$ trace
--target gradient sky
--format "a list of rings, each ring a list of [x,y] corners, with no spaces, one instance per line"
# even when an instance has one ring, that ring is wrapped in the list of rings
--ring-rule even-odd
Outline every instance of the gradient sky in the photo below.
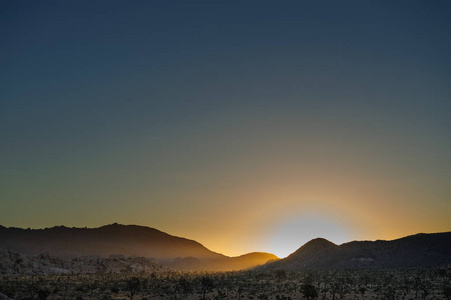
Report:
[[[67,1],[1,1],[0,11],[0,225],[39,228],[58,225],[95,227],[116,222],[149,226],[173,234],[197,240],[212,250],[232,256],[252,251],[266,251],[284,257],[311,239],[320,236],[337,243],[358,239],[391,239],[420,232],[451,231],[451,6],[449,1]]]

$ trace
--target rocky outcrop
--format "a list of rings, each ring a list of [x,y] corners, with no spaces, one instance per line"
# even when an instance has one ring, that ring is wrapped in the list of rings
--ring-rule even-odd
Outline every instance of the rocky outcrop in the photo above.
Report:
[[[31,256],[23,255],[6,250],[0,250],[0,275],[51,275],[74,274],[97,274],[120,273],[136,274],[141,273],[150,273],[168,270],[166,268],[156,263],[155,259],[134,256],[128,257],[121,255],[112,255],[107,258],[103,258],[99,256],[81,256],[69,259],[65,259],[52,256],[48,254],[42,254],[35,256]]]

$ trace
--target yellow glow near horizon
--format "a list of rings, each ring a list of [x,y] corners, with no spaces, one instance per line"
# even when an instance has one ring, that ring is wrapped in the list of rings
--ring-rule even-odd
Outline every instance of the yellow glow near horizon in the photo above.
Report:
[[[449,230],[447,215],[450,209],[444,201],[439,214],[436,207],[424,207],[424,203],[416,200],[421,194],[414,196],[415,190],[402,189],[403,194],[399,195],[387,190],[378,190],[383,183],[369,183],[363,177],[359,182],[344,178],[335,181],[324,177],[315,184],[311,181],[296,185],[288,180],[258,185],[251,183],[222,192],[207,192],[201,197],[195,198],[199,205],[185,208],[180,214],[180,222],[185,224],[184,228],[176,227],[166,228],[169,233],[194,239],[200,242],[211,250],[231,256],[236,256],[255,251],[269,252],[281,257],[289,255],[311,239],[323,237],[337,244],[358,240],[394,239],[422,232],[437,232]],[[200,205],[209,199],[216,204]],[[187,201],[195,195],[184,194]],[[188,220],[185,212],[190,212]],[[214,209],[216,213],[207,213]],[[343,177],[351,175],[343,173]],[[204,217],[198,219],[199,214]]]
[[[294,214],[279,221],[272,229],[270,240],[268,242],[267,247],[271,253],[273,253],[282,258],[287,256],[309,241],[316,238],[324,238],[336,244],[340,244],[351,240],[353,235],[350,229],[344,224],[335,218],[317,213],[302,213],[298,214]]]

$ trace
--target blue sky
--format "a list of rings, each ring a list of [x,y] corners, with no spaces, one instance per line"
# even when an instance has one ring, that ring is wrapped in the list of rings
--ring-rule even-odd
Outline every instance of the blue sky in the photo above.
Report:
[[[450,4],[444,1],[159,1],[3,1],[0,7],[0,114],[0,219],[4,226],[43,227],[63,224],[70,226],[96,226],[115,222],[146,225],[199,240],[214,250],[237,254],[250,250],[264,250],[269,228],[283,227],[285,213],[298,211],[299,219],[337,205],[333,219],[350,219],[350,208],[358,206],[360,215],[370,215],[375,206],[396,212],[370,224],[357,218],[345,228],[363,228],[361,232],[350,232],[349,238],[391,238],[420,231],[449,231],[450,195],[450,101],[451,39]],[[421,220],[417,225],[407,222],[413,218]],[[383,226],[399,228],[391,233]],[[238,227],[251,229],[236,233]]]

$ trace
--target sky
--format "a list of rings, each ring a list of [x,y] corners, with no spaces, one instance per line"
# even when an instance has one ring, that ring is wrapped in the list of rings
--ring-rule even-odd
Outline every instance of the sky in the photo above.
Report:
[[[451,231],[451,18],[451,4],[446,1],[44,1],[1,1],[0,11],[0,224],[7,227],[40,228],[56,226],[95,227],[113,223],[144,225],[198,241],[211,250],[229,255],[238,255],[254,251],[264,251],[285,257],[313,238],[322,237],[338,244],[354,240],[393,239],[421,232]]]

